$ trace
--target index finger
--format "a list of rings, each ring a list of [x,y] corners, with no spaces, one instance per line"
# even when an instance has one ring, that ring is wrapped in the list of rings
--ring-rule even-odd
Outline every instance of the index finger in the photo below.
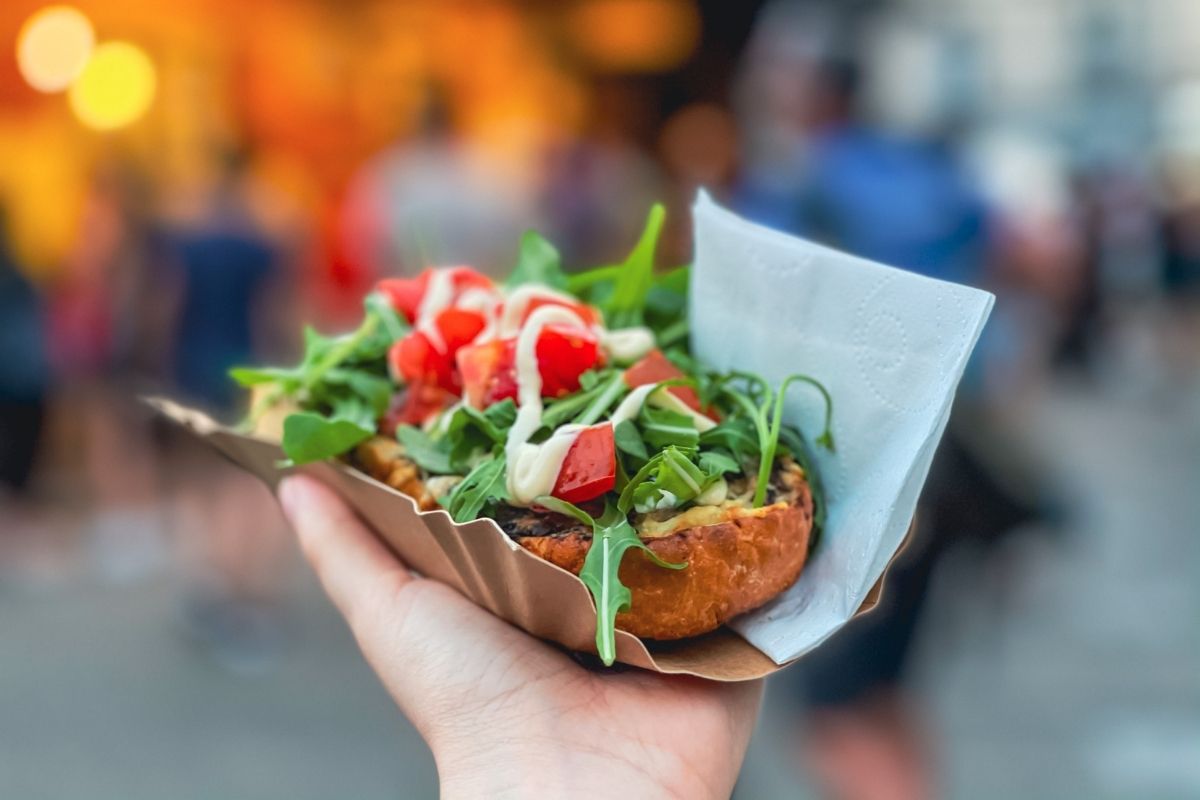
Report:
[[[385,582],[396,588],[415,579],[400,560],[394,556],[331,489],[313,478],[297,475],[283,479],[279,487],[279,498],[285,514],[297,533],[303,552],[317,574],[327,594],[353,627],[360,625],[373,588]]]

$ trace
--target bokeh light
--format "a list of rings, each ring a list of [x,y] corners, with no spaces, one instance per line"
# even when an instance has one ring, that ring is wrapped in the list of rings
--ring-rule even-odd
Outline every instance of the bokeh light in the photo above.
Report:
[[[99,45],[80,76],[70,88],[69,99],[72,110],[83,124],[97,130],[112,130],[124,127],[136,121],[147,111],[154,97],[157,81],[155,67],[146,53],[140,48],[128,42],[114,41]]]
[[[94,33],[91,23],[83,13],[74,8],[66,6],[50,6],[35,13],[23,25],[18,36],[16,52],[18,67],[23,78],[36,90],[49,93],[65,90],[84,70],[94,45]]]
[[[700,18],[695,6],[686,0],[589,0],[574,7],[568,15],[568,29],[575,46],[594,68],[610,72],[660,72],[677,68],[692,55],[700,39]]]

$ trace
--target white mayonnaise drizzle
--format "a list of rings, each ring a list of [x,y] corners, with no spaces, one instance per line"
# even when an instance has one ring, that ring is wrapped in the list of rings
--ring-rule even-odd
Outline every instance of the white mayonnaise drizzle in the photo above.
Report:
[[[485,320],[485,326],[473,341],[474,344],[483,343],[495,338],[497,319],[497,306],[502,296],[497,290],[475,287],[464,290],[455,303],[456,307],[482,314]]]
[[[541,395],[542,384],[536,354],[536,344],[543,328],[551,324],[559,324],[586,327],[578,315],[563,306],[542,306],[534,311],[521,329],[517,339],[515,357],[518,399],[517,416],[509,432],[505,447],[507,460],[506,481],[511,505],[528,506],[539,496],[550,494],[568,450],[583,426],[565,425],[555,431],[547,441],[540,444],[531,444],[528,440],[541,425],[543,406]]]
[[[521,328],[521,321],[531,301],[538,298],[554,299],[570,305],[576,305],[580,302],[572,296],[544,286],[526,285],[513,290],[506,298],[503,311],[498,324],[496,335],[500,338],[506,338],[516,335]],[[587,328],[577,315],[571,314],[576,321],[572,323]]]
[[[610,418],[614,428],[622,422],[635,417],[639,412],[647,397],[655,389],[655,384],[646,384],[635,388],[624,398],[612,414]]]
[[[639,326],[608,331],[596,326],[597,331],[604,349],[613,360],[620,362],[629,363],[637,360],[649,353],[655,347],[655,339],[652,331],[648,328]]]
[[[687,415],[691,417],[698,431],[703,432],[716,427],[717,423],[707,416],[696,411],[683,402],[680,398],[669,391],[669,387],[664,387],[663,389],[652,394],[648,401],[653,405]]]
[[[418,309],[416,329],[424,334],[437,351],[445,351],[445,343],[436,325],[436,320],[439,313],[451,305],[454,299],[453,269],[434,269],[431,274],[429,282]]]
[[[655,384],[645,384],[634,389],[623,399],[611,416],[611,420],[614,427],[624,420],[631,419],[636,416],[645,402],[663,408],[681,413],[691,417],[698,431],[703,432],[715,427],[717,423],[707,416],[697,412],[669,391],[669,387],[665,387],[654,393]]]

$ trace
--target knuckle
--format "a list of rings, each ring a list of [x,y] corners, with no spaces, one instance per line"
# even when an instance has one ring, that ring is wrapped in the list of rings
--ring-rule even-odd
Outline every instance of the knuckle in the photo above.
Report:
[[[360,594],[358,602],[354,603],[349,614],[351,626],[356,630],[379,631],[387,627],[393,630],[408,616],[408,608],[412,605],[413,596],[421,593],[420,582],[403,570],[398,568],[383,573],[371,579]]]

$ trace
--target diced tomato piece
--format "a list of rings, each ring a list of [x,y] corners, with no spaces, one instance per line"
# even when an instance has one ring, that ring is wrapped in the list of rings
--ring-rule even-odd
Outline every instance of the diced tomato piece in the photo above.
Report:
[[[388,298],[395,310],[404,315],[410,324],[415,323],[420,305],[428,286],[432,270],[426,269],[415,278],[387,278],[378,282],[376,289]]]
[[[486,321],[482,313],[461,309],[449,308],[440,312],[435,322],[444,346],[437,346],[426,332],[419,330],[411,332],[394,344],[389,352],[389,364],[395,377],[407,383],[420,383],[437,386],[447,391],[456,392],[461,388],[461,382],[455,368],[455,356],[458,350],[472,341],[485,327]]]
[[[581,373],[602,363],[602,353],[597,338],[589,332],[573,327],[550,325],[543,329],[535,348],[542,385],[541,396],[558,397],[578,390]],[[515,353],[516,339],[505,339],[464,347],[457,352],[457,364],[468,402],[476,408],[484,408],[496,402],[517,396],[517,383],[515,369]]]
[[[655,349],[625,371],[624,378],[627,385],[632,388],[643,385],[684,377],[684,373],[662,354],[659,350]],[[710,410],[702,409],[698,395],[691,386],[675,386],[667,388],[669,392],[678,398],[689,407],[698,412],[713,416]]]
[[[514,362],[515,340],[493,340],[485,343],[463,347],[458,351],[456,360],[467,400],[473,407],[482,409],[500,400],[517,397],[517,389]]]
[[[576,504],[596,498],[613,489],[616,482],[615,444],[612,423],[606,422],[583,429],[569,448],[551,493],[555,497]]]
[[[375,288],[389,299],[395,309],[406,317],[410,324],[414,324],[435,268],[427,268],[414,278],[387,278],[380,281]],[[454,301],[465,290],[473,288],[490,290],[494,287],[491,279],[469,267],[460,266],[440,269],[447,269],[451,274],[451,280],[454,290]]]
[[[493,282],[489,277],[468,266],[447,267],[452,273],[452,282],[456,295],[470,288],[487,289],[493,289]]]
[[[454,403],[458,399],[456,395],[438,386],[419,383],[412,383],[394,395],[388,410],[380,421],[379,427],[382,434],[386,436],[394,436],[397,428],[401,425],[421,425],[436,414]]]
[[[589,331],[567,326],[549,325],[544,328],[538,339],[535,350],[542,382],[542,396],[557,397],[577,391],[580,387],[579,378],[586,371],[600,364],[603,358],[598,339]]]
[[[461,386],[454,366],[453,358],[438,350],[422,331],[413,331],[393,344],[389,352],[389,365],[394,376],[408,384],[417,383],[439,386],[447,391],[457,392]]]
[[[557,306],[565,308],[573,312],[581,318],[586,324],[591,325],[601,322],[601,313],[595,308],[583,303],[566,301],[552,296],[535,296],[530,298],[520,322],[523,325],[534,311],[544,306]]]
[[[483,314],[477,311],[455,308],[446,308],[438,314],[435,324],[446,346],[447,353],[452,363],[454,354],[462,347],[471,343],[482,331],[486,325],[486,319]]]

